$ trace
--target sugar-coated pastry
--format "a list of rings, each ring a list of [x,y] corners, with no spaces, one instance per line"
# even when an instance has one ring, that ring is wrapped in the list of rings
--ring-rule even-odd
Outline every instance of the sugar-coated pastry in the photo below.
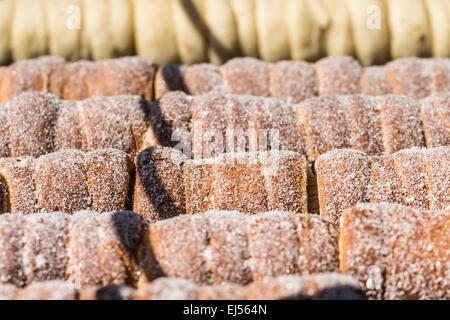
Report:
[[[210,209],[229,210],[238,210],[249,213],[254,213],[272,210],[285,210],[300,213],[307,213],[306,179],[306,159],[298,153],[286,151],[270,151],[268,152],[234,153],[221,154],[215,158],[199,160],[188,160],[184,167],[184,179],[186,194],[186,213],[193,213],[203,212]]]
[[[450,218],[448,210],[442,210],[426,211],[404,206],[385,203],[378,204],[359,204],[344,211],[340,237],[340,258],[341,272],[353,276],[359,280],[361,285],[365,287],[367,296],[373,299],[449,299],[449,283],[450,267],[448,261],[448,245]]]
[[[337,248],[338,234],[337,226],[317,215],[300,215],[287,212],[275,211],[250,215],[235,212],[213,211],[191,215],[184,215],[156,222],[150,226],[150,242],[157,262],[166,276],[189,279],[198,284],[215,285],[229,282],[243,284],[260,280],[267,276],[275,276],[293,274],[309,274],[321,272],[335,272],[338,268],[338,252]],[[231,231],[232,236],[225,235]]]
[[[450,181],[449,174],[449,146],[426,149],[416,148],[402,150],[390,155],[378,156],[370,156],[360,151],[345,149],[332,151],[320,156],[315,163],[318,183],[319,198],[321,215],[328,217],[337,222],[344,210],[360,202],[371,202],[375,203],[384,202],[396,203],[420,209],[437,210],[443,210],[448,208],[450,203],[449,185]]]
[[[84,209],[90,209],[102,212],[124,209],[130,185],[130,177],[133,171],[130,156],[118,150],[112,149],[100,149],[87,153],[72,149],[49,154],[35,159],[30,157],[22,158],[6,158],[0,159],[0,175],[2,186],[2,212],[25,213],[61,211],[69,213]]]

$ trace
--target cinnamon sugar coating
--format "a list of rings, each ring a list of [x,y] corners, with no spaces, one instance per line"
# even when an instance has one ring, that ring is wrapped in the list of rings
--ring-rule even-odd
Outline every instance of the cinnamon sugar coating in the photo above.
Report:
[[[301,61],[283,61],[272,65],[270,76],[270,96],[273,97],[285,100],[292,103],[299,103],[304,100],[318,95],[317,80],[313,65],[309,63]]]
[[[450,93],[436,93],[426,98],[422,99],[418,102],[420,109],[423,127],[424,129],[426,146],[430,148],[450,145]]]
[[[270,95],[270,64],[250,57],[243,58],[233,58],[223,65],[220,68],[225,86],[225,90],[230,93],[235,94],[259,96],[263,96],[266,97]]]
[[[130,179],[133,169],[130,157],[121,151],[112,149],[100,149],[88,153],[84,153],[78,150],[66,150],[46,155],[36,159],[30,157],[24,158],[6,158],[0,159],[0,174],[2,186],[2,212],[25,213],[61,211],[69,213],[84,209],[90,209],[102,212],[125,209]]]
[[[142,254],[146,251],[147,222],[137,214],[130,212],[119,212],[100,214],[87,211],[81,211],[71,215],[59,212],[24,215],[18,214],[8,214],[0,215],[0,248],[2,256],[0,263],[0,283],[7,283],[22,286],[32,283],[51,280],[67,280],[78,288],[97,285],[120,284],[136,285],[146,267],[139,264],[143,259]]]
[[[450,218],[448,210],[438,211],[426,211],[398,205],[383,203],[381,204],[359,204],[354,207],[344,211],[340,240],[340,252],[341,272],[351,275],[357,278],[365,288],[369,298],[386,299],[449,299],[449,279],[450,266],[448,262],[448,237],[450,229]],[[410,247],[414,242],[414,250]]]
[[[356,60],[350,57],[342,56],[334,56],[320,59],[315,65],[315,70],[317,74],[318,84],[318,92],[320,96],[342,94],[340,95],[351,94],[359,93],[359,83],[362,71],[362,68]]]
[[[51,78],[52,73],[65,67],[65,63],[64,59],[48,56],[44,56],[35,59],[18,61],[9,66],[3,73],[0,91],[0,101],[6,101],[24,92],[31,91],[36,91],[51,92]]]
[[[219,67],[211,64],[203,63],[201,64],[192,65],[185,68],[183,75],[183,87],[186,93],[193,95],[200,95],[205,94],[211,91],[219,90],[223,90],[223,82]]]
[[[206,95],[194,97],[192,105],[192,149],[194,158],[204,158],[213,157],[220,153],[227,152],[261,151],[272,150],[289,150],[304,153],[304,136],[301,127],[297,129],[292,105],[281,100],[277,99],[247,96],[232,95],[217,93],[210,93]]]
[[[155,98],[158,99],[167,93],[174,91],[178,91],[183,90],[183,82],[184,72],[187,67],[183,65],[167,64],[159,67],[156,73],[155,78]]]
[[[322,154],[335,149],[351,148],[363,151],[371,155],[381,155],[385,153],[389,154],[403,149],[425,146],[421,117],[417,103],[410,97],[395,95],[387,95],[374,97],[363,95],[347,95],[343,96],[330,96],[307,99],[296,106],[296,115],[297,127],[304,128],[308,158],[313,160]],[[425,129],[425,134],[429,133]]]
[[[299,103],[314,96],[355,94],[359,93],[373,96],[388,94],[402,94],[418,99],[425,97],[432,93],[450,91],[450,58],[405,58],[394,60],[382,66],[373,66],[362,68],[358,61],[348,56],[331,56],[322,59],[313,64],[301,61],[281,61],[277,63],[268,63],[252,58],[236,58],[232,59],[220,67],[221,77],[216,74],[217,67],[211,64],[204,64],[192,66],[176,65],[167,65],[160,68],[156,77],[156,89],[160,91],[158,97],[170,91],[183,90],[194,95],[205,93],[218,90],[224,93],[239,94],[280,98],[288,102]],[[186,74],[190,68],[195,76]],[[211,83],[205,83],[205,78],[211,79]],[[192,90],[188,88],[202,88],[199,90]]]
[[[172,127],[165,126],[165,121],[170,121],[181,127],[188,127],[190,116],[184,117],[180,113],[190,112],[190,108],[186,111],[174,112],[181,102],[175,101],[172,108],[165,97],[163,102],[150,102],[138,96],[124,95],[109,97],[94,97],[79,101],[58,100],[54,95],[35,91],[24,93],[7,102],[0,110],[0,118],[5,120],[1,130],[0,147],[1,154],[7,156],[32,156],[36,157],[56,151],[67,149],[79,149],[85,151],[90,151],[102,148],[113,148],[121,150],[134,156],[136,152],[150,145],[170,144],[171,135],[165,132]]]
[[[429,84],[430,82],[430,74],[426,67],[427,67],[423,59],[412,57],[410,58],[404,58],[395,60],[386,64],[386,70],[389,78],[392,85],[394,94],[402,94],[409,95],[418,99],[424,98],[431,93]]]
[[[373,66],[364,68],[360,80],[360,89],[362,94],[374,96],[388,94],[393,92],[392,84],[390,82],[386,68],[383,66]]]
[[[133,208],[135,212],[152,221],[173,217],[185,213],[185,196],[183,176],[183,168],[184,162],[188,159],[182,153],[174,149],[157,146],[143,150],[136,156],[136,181],[133,198]]]
[[[18,290],[17,294],[15,297],[16,300],[77,300],[77,292],[74,286],[66,282],[58,280],[52,280],[54,281],[39,282],[30,284],[25,288]]]
[[[449,207],[450,202],[449,147],[437,147],[439,148],[424,149],[416,148],[403,150],[391,155],[370,157],[360,151],[344,149],[332,151],[320,156],[315,163],[318,180],[319,200],[322,215],[329,217],[335,221],[339,221],[342,212],[359,202],[390,202],[410,206],[421,209],[438,210],[443,210]]]
[[[22,289],[16,287],[12,285],[0,285],[0,299],[8,300],[21,299],[56,300],[198,300],[247,300],[261,299],[265,300],[284,299],[330,300],[360,300],[366,298],[358,281],[348,276],[335,273],[324,273],[304,277],[293,275],[289,276],[269,277],[246,286],[230,283],[214,286],[199,286],[188,280],[176,278],[160,278],[143,286],[136,290],[128,286],[122,285],[91,286],[81,289],[75,288],[72,284],[59,280],[36,282]]]
[[[270,212],[253,215],[246,215],[236,212],[211,211],[201,214],[180,216],[170,219],[160,221],[150,226],[150,240],[156,259],[166,276],[190,279],[196,283],[209,285],[213,284],[232,283],[244,284],[261,279],[267,276],[275,276],[287,274],[307,274],[317,272],[333,272],[338,269],[337,234],[337,227],[319,216],[311,215],[298,215],[286,212]],[[315,251],[306,247],[315,246]],[[312,231],[311,227],[317,227]]]
[[[153,99],[153,84],[157,66],[149,59],[137,57],[126,57],[92,62],[83,60],[72,63],[66,63],[63,59],[54,57],[39,57],[41,58],[19,61],[13,64],[3,72],[0,91],[0,101],[6,101],[17,95],[27,91],[37,91],[50,92],[61,98],[69,100],[79,100],[94,96],[129,95],[137,95],[147,99]]]
[[[203,212],[210,209],[229,210],[237,210],[249,213],[254,213],[271,210],[283,210],[301,213],[307,213],[306,174],[306,161],[304,157],[297,153],[286,151],[272,151],[268,152],[234,153],[221,154],[215,158],[200,160],[187,160],[184,169],[184,178],[186,194],[186,213],[194,213]]]

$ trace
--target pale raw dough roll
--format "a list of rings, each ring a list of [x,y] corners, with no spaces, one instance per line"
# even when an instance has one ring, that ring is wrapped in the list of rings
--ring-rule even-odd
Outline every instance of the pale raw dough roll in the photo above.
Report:
[[[288,27],[285,16],[285,11],[287,0],[256,0],[255,12],[259,50],[260,55],[263,60],[271,62],[290,58],[290,53],[288,31]]]
[[[241,52],[243,56],[258,57],[258,51],[257,34],[255,18],[254,14],[255,0],[229,0],[234,14],[234,18],[236,22],[236,26],[239,39],[239,44]]]
[[[389,16],[389,23],[391,38],[391,55],[393,59],[410,56],[429,56],[431,53],[431,32],[430,34],[428,19],[423,0],[387,0]]]
[[[384,63],[389,60],[390,54],[390,49],[388,23],[388,18],[386,4],[385,0],[346,0],[350,19],[352,24],[355,52],[362,65],[366,66],[376,64]]]
[[[13,0],[6,0],[4,1],[0,1],[0,34],[3,36],[0,36],[0,64],[4,64],[9,63],[11,59],[10,36],[11,24],[11,20],[13,9]]]
[[[47,29],[46,25],[44,0],[16,0],[14,3],[14,8],[12,18],[11,35],[10,39],[13,59],[18,60],[44,55],[48,53],[47,42]]]
[[[425,0],[425,5],[426,5],[430,23],[431,36],[432,40],[432,52],[433,56],[440,57],[450,57],[450,0]]]
[[[238,38],[235,21],[233,16],[233,12],[229,0],[205,0],[205,16],[208,27],[208,57],[210,62],[218,65],[223,63],[237,55],[238,42]]]
[[[138,55],[149,58],[160,64],[171,63],[175,63],[179,61],[175,36],[175,30],[172,12],[172,6],[170,0],[134,0],[134,21],[136,50]]]
[[[90,51],[91,57],[95,60],[105,59],[113,57],[133,54],[134,42],[133,32],[132,7],[131,0],[83,0],[83,23],[84,21],[83,35]]]
[[[182,62],[186,64],[193,64],[193,63],[206,61],[207,46],[206,37],[206,25],[204,19],[204,9],[205,5],[204,0],[170,0],[172,5],[174,26],[175,24],[177,49]]]
[[[48,38],[49,43],[48,45],[50,54],[62,57],[70,61],[74,61],[83,58],[81,54],[81,33],[82,21],[81,0],[45,0]]]
[[[316,16],[311,14],[312,9],[307,0],[287,0],[286,7],[286,19],[288,26],[288,33],[290,45],[290,55],[293,60],[307,60],[312,61],[321,57],[323,51],[321,42],[323,34],[323,30],[326,26],[322,22],[317,20]],[[327,23],[328,20],[323,20]]]
[[[353,55],[353,41],[351,23],[346,5],[345,0],[322,0],[330,18],[330,22],[325,34],[325,46],[326,54],[331,56],[338,55]]]

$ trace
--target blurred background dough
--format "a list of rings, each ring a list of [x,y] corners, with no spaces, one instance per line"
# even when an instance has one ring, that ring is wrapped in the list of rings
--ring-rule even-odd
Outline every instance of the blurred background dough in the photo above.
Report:
[[[176,39],[177,49],[182,62],[188,64],[205,61],[207,56],[206,25],[203,14],[205,5],[204,0],[171,0],[176,34]]]
[[[426,3],[430,23],[432,55],[438,57],[450,57],[450,0],[425,0],[425,5]]]
[[[288,25],[288,31],[290,46],[290,55],[293,60],[306,60],[311,61],[316,60],[322,57],[324,49],[322,43],[323,34],[324,30],[328,24],[328,19],[324,19],[325,23],[318,21],[316,16],[310,13],[312,9],[307,0],[287,0],[286,11],[286,18]]]
[[[355,51],[356,56],[364,66],[375,64],[381,64],[389,60],[390,54],[390,42],[388,26],[388,18],[386,4],[386,0],[346,0],[353,32],[352,32]]]
[[[190,64],[204,62],[221,64],[236,56],[252,56],[266,61],[295,60],[315,61],[327,55],[352,55],[358,58],[362,65],[384,64],[391,59],[412,56],[423,56],[450,57],[450,0],[0,0],[0,64],[47,54],[62,56],[68,60],[89,59],[95,60],[135,54],[153,59],[157,63],[177,63]],[[67,27],[74,14],[73,8],[79,8],[80,29]]]
[[[256,22],[260,56],[263,60],[272,62],[291,58],[290,57],[290,53],[288,33],[288,26],[285,17],[285,7],[288,0],[256,0],[256,5],[255,9],[256,13]]]
[[[0,2],[0,59],[0,63],[6,63],[10,62],[11,58],[10,35],[10,31],[12,18],[13,8],[13,0],[5,0]]]
[[[14,60],[19,60],[46,54],[48,53],[48,45],[45,8],[44,0],[15,0],[12,18],[11,35],[10,35],[12,55]]]
[[[395,59],[408,56],[429,56],[431,53],[431,36],[426,9],[423,0],[387,0],[389,16],[389,25],[391,37],[391,57]]]
[[[170,0],[134,0],[134,13],[136,50],[138,55],[151,58],[160,63],[178,62],[179,60],[175,38],[175,29]]]
[[[89,57],[82,54],[84,50],[81,47],[82,44],[81,39],[81,29],[82,21],[81,0],[46,0],[47,27],[48,37],[48,50],[51,55],[61,56],[70,61],[74,61],[83,58],[87,58]]]
[[[257,34],[255,18],[254,14],[255,0],[230,0],[231,5],[235,19],[239,42],[239,47],[242,55],[247,56],[253,57],[257,57],[258,53]]]
[[[126,55],[130,55],[134,53],[134,27],[132,9],[132,0],[83,0],[83,21],[84,25],[83,32],[83,36],[89,48],[92,59],[97,60]]]
[[[239,54],[238,49],[238,38],[236,26],[230,1],[226,0],[205,0],[205,15],[208,28],[208,55],[209,61],[215,64],[221,64],[234,57]]]
[[[322,1],[330,19],[328,27],[325,34],[325,49],[327,55],[353,55],[353,41],[351,23],[345,0],[320,0]]]

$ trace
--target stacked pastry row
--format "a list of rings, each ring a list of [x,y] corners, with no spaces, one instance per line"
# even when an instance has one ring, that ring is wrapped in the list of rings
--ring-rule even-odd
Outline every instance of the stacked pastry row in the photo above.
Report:
[[[320,156],[315,163],[317,177],[318,195],[321,215],[328,217],[333,221],[338,222],[342,212],[346,209],[360,202],[383,202],[396,203],[421,209],[438,210],[450,209],[450,146],[428,149],[408,149],[397,152],[391,155],[377,156],[370,156],[362,152],[349,149],[335,150]]]
[[[93,286],[77,290],[74,285],[60,280],[53,280],[33,283],[24,288],[20,289],[12,285],[0,285],[0,300],[246,300],[279,300],[284,299],[307,300],[361,300],[365,298],[365,294],[359,283],[350,277],[344,275],[329,273],[306,276],[287,276],[271,277],[250,284],[246,286],[235,284],[225,284],[214,286],[198,286],[189,280],[173,278],[159,278],[150,283],[143,286],[137,290],[124,285]]]
[[[137,53],[162,63],[179,61],[186,63],[209,61],[220,63],[234,56],[258,56],[265,60],[274,61],[285,59],[314,60],[326,55],[355,55],[366,65],[385,62],[391,58],[410,56],[450,56],[449,25],[450,8],[447,0],[216,0],[174,1],[154,0],[3,0],[0,7],[1,15],[0,33],[7,35],[0,43],[0,63],[5,63],[12,58],[17,60],[50,53],[75,60],[82,58],[100,59]],[[152,27],[148,28],[149,20]]]
[[[136,96],[95,97],[79,101],[59,100],[49,93],[29,92],[19,95],[0,107],[0,157],[32,156],[36,157],[64,149],[76,149],[91,151],[102,148],[114,148],[132,155],[148,146],[161,145],[175,147],[194,159],[209,158],[221,153],[272,150],[287,150],[306,155],[311,162],[321,154],[335,149],[352,148],[374,155],[388,154],[404,149],[415,147],[434,147],[450,145],[449,117],[450,103],[450,93],[437,93],[417,101],[412,98],[398,95],[370,96],[363,95],[329,96],[308,99],[295,106],[280,99],[213,93],[193,97],[180,92],[171,92],[155,101],[148,101]]]
[[[450,91],[450,59],[434,59],[406,58],[394,60],[383,66],[375,66],[362,68],[358,62],[349,56],[334,56],[321,59],[314,64],[301,61],[283,61],[275,63],[268,63],[252,58],[234,58],[219,67],[211,64],[200,64],[188,66],[170,65],[162,65],[158,70],[155,80],[155,94],[157,99],[169,91],[182,90],[192,95],[202,94],[215,90],[235,94],[274,97],[297,103],[314,96],[354,94],[359,93],[370,95],[380,95],[392,93],[408,95],[419,99],[436,92],[445,92]]]
[[[339,271],[338,250],[338,227],[318,215],[302,215],[286,212],[271,212],[248,215],[231,211],[214,211],[193,215],[185,215],[151,224],[136,213],[130,212],[99,213],[86,211],[81,211],[70,215],[59,212],[23,215],[19,214],[0,214],[0,245],[2,256],[0,263],[0,282],[23,286],[37,281],[64,280],[81,287],[115,284],[126,284],[136,287],[162,276],[189,279],[199,284],[209,285],[227,283],[247,284],[267,277],[288,274],[306,275],[315,273],[334,272]]]
[[[152,222],[186,213],[197,213],[215,209],[224,210],[236,210],[251,213],[274,210],[292,211],[296,213],[319,212],[337,223],[343,210],[359,202],[392,202],[425,209],[447,209],[450,205],[449,147],[405,149],[390,155],[370,156],[360,151],[348,149],[335,150],[320,156],[315,163],[316,181],[309,168],[305,157],[298,153],[289,151],[276,151],[220,154],[213,158],[191,160],[175,149],[164,147],[151,147],[137,154],[134,166],[128,154],[112,149],[100,149],[87,153],[77,150],[66,150],[36,158],[0,158],[0,207],[2,212],[23,213],[61,211],[69,213],[84,209],[89,209],[101,212],[130,208]]]
[[[63,59],[52,57],[45,57],[17,62],[8,67],[0,67],[0,101],[5,101],[25,91],[41,91],[50,92],[61,98],[73,100],[84,99],[93,96],[105,96],[129,94],[139,95],[147,99],[153,99],[153,88],[157,99],[169,91],[180,90],[192,95],[197,95],[216,90],[226,93],[274,97],[296,103],[315,96],[364,93],[370,95],[379,95],[391,93],[409,95],[419,99],[436,92],[450,92],[450,59],[430,59],[408,58],[395,60],[383,66],[362,68],[357,61],[349,57],[338,56],[325,58],[314,64],[300,61],[284,61],[272,64],[252,58],[235,58],[220,67],[209,64],[201,64],[189,66],[163,65],[156,71],[156,66],[148,59],[131,57],[94,62],[82,61],[67,64]]]
[[[7,67],[0,67],[0,101],[6,101],[23,92],[30,91],[37,91],[50,92],[61,98],[68,100],[76,100],[83,99],[93,96],[108,96],[132,94],[141,96],[148,99],[153,99],[153,83],[157,67],[152,60],[138,57],[127,57],[94,62],[82,60],[72,63],[68,63],[62,58],[44,56],[35,59],[19,61]]]
[[[303,293],[304,283],[314,279],[318,288],[338,283],[358,286],[347,281],[340,282],[338,277],[313,274],[339,271],[356,278],[371,299],[450,299],[450,265],[449,260],[450,210],[427,211],[393,204],[359,204],[344,211],[340,235],[336,225],[316,215],[306,215],[283,212],[270,212],[248,215],[236,212],[214,211],[192,215],[184,215],[149,225],[139,215],[129,212],[101,214],[89,212],[78,212],[71,216],[61,213],[21,215],[0,215],[0,243],[4,257],[0,262],[0,281],[21,286],[35,282],[53,280],[65,280],[84,290],[91,298],[96,290],[93,286],[128,284],[139,287],[144,297],[152,299],[161,298],[193,298],[202,291],[205,297],[216,299],[243,297],[242,287],[229,285],[198,290],[186,280],[158,280],[157,284],[145,284],[153,279],[164,276],[187,279],[199,285],[248,284],[244,297],[261,298],[280,298]],[[307,276],[300,281],[299,275]],[[38,291],[39,285],[31,286]]]

